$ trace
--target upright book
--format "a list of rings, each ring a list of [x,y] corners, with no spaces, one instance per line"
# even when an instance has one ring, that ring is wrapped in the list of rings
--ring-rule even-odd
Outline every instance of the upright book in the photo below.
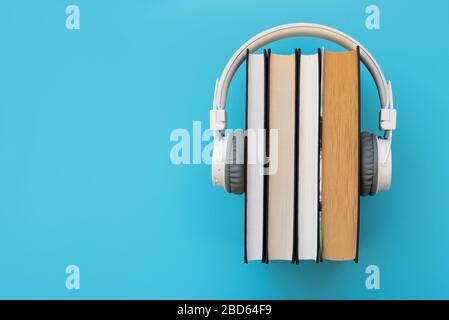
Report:
[[[319,141],[320,111],[321,58],[319,49],[317,54],[309,55],[301,55],[299,50],[297,50],[298,72],[299,76],[298,87],[298,105],[296,133],[297,144],[296,159],[297,172],[296,201],[296,213],[298,217],[297,228],[297,261],[302,260],[313,260],[317,261],[319,256],[319,175],[320,167],[319,163],[320,147]]]
[[[265,58],[263,54],[248,54],[247,59],[247,100],[246,119],[247,123],[246,128],[246,162],[247,166],[246,175],[245,224],[245,260],[263,260],[264,218],[264,177],[265,151]]]
[[[322,258],[328,260],[356,260],[358,248],[359,200],[359,145],[360,119],[359,50],[347,52],[325,52],[323,60],[324,66],[322,120]]]
[[[267,260],[292,260],[294,255],[293,247],[294,239],[294,202],[295,198],[294,191],[294,173],[295,129],[296,87],[296,54],[286,55],[269,54],[269,95],[268,99],[269,135],[269,173],[267,214],[268,218],[268,237]]]

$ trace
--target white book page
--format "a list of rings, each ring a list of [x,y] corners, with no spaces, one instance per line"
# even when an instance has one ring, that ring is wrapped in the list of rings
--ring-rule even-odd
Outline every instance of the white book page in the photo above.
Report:
[[[317,256],[317,243],[318,221],[317,217],[318,207],[318,154],[319,132],[319,69],[318,54],[313,55],[301,55],[300,76],[300,108],[299,121],[300,125],[299,134],[299,157],[298,215],[298,256],[300,260],[316,260]]]
[[[261,260],[263,247],[263,210],[264,188],[263,182],[264,178],[263,171],[263,163],[265,151],[264,146],[264,101],[265,77],[264,54],[250,54],[248,60],[248,95],[247,99],[248,117],[247,146],[247,187],[246,191],[247,203],[247,240],[246,244],[247,248],[247,260]]]

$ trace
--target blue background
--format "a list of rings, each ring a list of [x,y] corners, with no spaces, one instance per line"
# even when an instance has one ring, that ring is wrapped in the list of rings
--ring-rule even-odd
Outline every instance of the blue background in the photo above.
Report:
[[[448,157],[448,62],[447,19],[449,2],[445,1],[251,1],[48,1],[1,1],[0,11],[0,298],[265,298],[269,299],[326,298],[449,298],[448,253],[449,246]],[[393,84],[399,120],[394,142],[394,178],[391,192],[362,200],[360,263],[302,263],[298,266],[285,262],[243,264],[243,197],[233,196],[211,186],[210,165],[173,165],[170,161],[170,133],[176,128],[192,129],[192,120],[201,120],[203,129],[208,128],[208,111],[211,106],[214,82],[235,49],[252,36],[270,27],[291,22],[315,22],[338,28],[359,40],[372,52]],[[378,101],[374,83],[365,70],[362,79],[363,129],[376,132]],[[232,83],[228,101],[229,127],[244,127],[244,67]],[[337,48],[315,39],[284,40],[270,46],[277,53],[291,53],[296,46],[311,52],[324,43],[329,50]],[[74,3],[81,9],[81,30],[70,31],[65,28],[65,6]],[[374,3],[381,8],[381,31],[368,30],[365,26],[365,7]],[[372,263],[381,269],[381,289],[373,292],[365,288],[365,268]],[[72,263],[81,268],[81,290],[65,289],[65,267]]]

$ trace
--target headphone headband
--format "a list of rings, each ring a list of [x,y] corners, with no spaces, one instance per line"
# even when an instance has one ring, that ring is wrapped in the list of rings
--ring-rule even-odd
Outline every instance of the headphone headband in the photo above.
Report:
[[[375,80],[379,95],[381,108],[392,108],[390,98],[391,92],[380,67],[368,50],[355,40],[344,33],[332,28],[318,24],[300,23],[293,23],[279,26],[269,29],[253,37],[240,47],[233,55],[227,64],[218,82],[214,98],[214,109],[225,109],[228,87],[235,73],[246,57],[247,48],[251,53],[267,44],[281,39],[293,37],[316,37],[328,40],[338,44],[349,50],[354,50],[360,46],[360,56],[362,61],[368,69]]]

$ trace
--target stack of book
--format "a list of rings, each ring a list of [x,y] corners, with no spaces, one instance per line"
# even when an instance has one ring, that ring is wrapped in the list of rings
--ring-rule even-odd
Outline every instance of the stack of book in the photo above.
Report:
[[[305,55],[298,49],[291,55],[272,54],[269,49],[260,54],[247,54],[246,162],[245,231],[245,260],[260,260],[267,263],[271,260],[289,260],[297,264],[300,260],[337,260],[358,260],[359,190],[360,79],[360,50],[345,52],[329,52],[319,49],[312,55]]]

